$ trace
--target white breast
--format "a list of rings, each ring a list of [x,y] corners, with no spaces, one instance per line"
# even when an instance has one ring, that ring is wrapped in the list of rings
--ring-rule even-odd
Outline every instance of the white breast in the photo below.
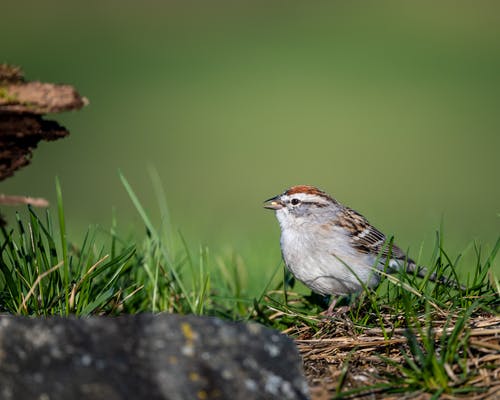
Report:
[[[314,291],[321,294],[345,295],[361,291],[364,285],[370,287],[377,286],[380,277],[372,268],[376,260],[373,256],[362,254],[352,247],[344,231],[340,227],[313,228],[300,226],[289,226],[282,230],[281,243],[283,258],[288,268],[296,278]]]

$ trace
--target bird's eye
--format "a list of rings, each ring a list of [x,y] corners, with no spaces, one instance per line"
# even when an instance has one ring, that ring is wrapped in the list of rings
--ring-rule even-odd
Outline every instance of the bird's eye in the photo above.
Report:
[[[294,205],[296,205],[300,203],[300,200],[296,198],[294,198],[291,200],[291,204]]]

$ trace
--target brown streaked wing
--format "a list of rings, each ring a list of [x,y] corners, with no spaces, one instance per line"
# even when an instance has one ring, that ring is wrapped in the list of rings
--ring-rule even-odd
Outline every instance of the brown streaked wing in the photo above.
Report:
[[[371,253],[375,255],[379,255],[384,258],[388,257],[389,253],[391,253],[391,258],[404,260],[408,257],[400,248],[393,244],[391,250],[386,243],[387,240],[384,234],[370,224],[366,218],[354,210],[346,207],[344,207],[339,215],[339,225],[347,229],[350,233],[353,246],[357,248],[361,252],[367,254]]]

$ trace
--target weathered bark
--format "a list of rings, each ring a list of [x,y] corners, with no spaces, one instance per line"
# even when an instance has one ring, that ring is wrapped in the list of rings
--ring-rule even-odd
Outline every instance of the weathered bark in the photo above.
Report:
[[[25,82],[21,68],[0,63],[0,181],[12,176],[16,170],[29,164],[33,151],[41,140],[55,140],[69,135],[68,130],[54,121],[42,119],[43,114],[50,113],[56,113],[69,110],[77,110],[88,104],[88,100],[78,94],[72,86],[37,82]],[[0,204],[12,205],[22,199],[20,203],[29,203],[30,198],[15,196],[14,197],[0,195]],[[33,205],[47,204],[45,202],[37,202]]]
[[[28,164],[32,156],[32,152],[41,140],[55,140],[66,136],[70,133],[56,122],[44,120],[41,116],[32,114],[3,113],[0,105],[0,181],[8,177],[13,175],[16,170]]]
[[[1,63],[0,68],[0,181],[12,175],[18,169],[30,163],[33,150],[41,140],[54,140],[65,136],[70,133],[55,121],[43,120],[42,115],[46,113],[56,113],[68,110],[76,110],[81,108],[89,102],[78,94],[72,86],[37,82],[26,82],[23,77],[21,69]]]
[[[71,85],[58,85],[49,83],[16,81],[15,83],[5,83],[0,86],[0,111],[3,112],[34,114],[40,115],[48,113],[56,113],[69,110],[80,109],[87,103],[86,99],[81,97]]]

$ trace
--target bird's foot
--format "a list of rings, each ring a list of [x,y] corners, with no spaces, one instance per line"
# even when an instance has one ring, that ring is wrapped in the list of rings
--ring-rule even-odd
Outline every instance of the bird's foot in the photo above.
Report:
[[[342,306],[336,309],[335,308],[337,302],[337,298],[334,298],[331,303],[327,310],[322,312],[321,315],[325,317],[335,317],[343,315],[350,311],[351,307],[350,305],[344,306]]]
[[[351,310],[351,306],[342,306],[338,308],[330,310],[330,308],[320,313],[323,317],[338,317],[344,315],[350,311]]]

